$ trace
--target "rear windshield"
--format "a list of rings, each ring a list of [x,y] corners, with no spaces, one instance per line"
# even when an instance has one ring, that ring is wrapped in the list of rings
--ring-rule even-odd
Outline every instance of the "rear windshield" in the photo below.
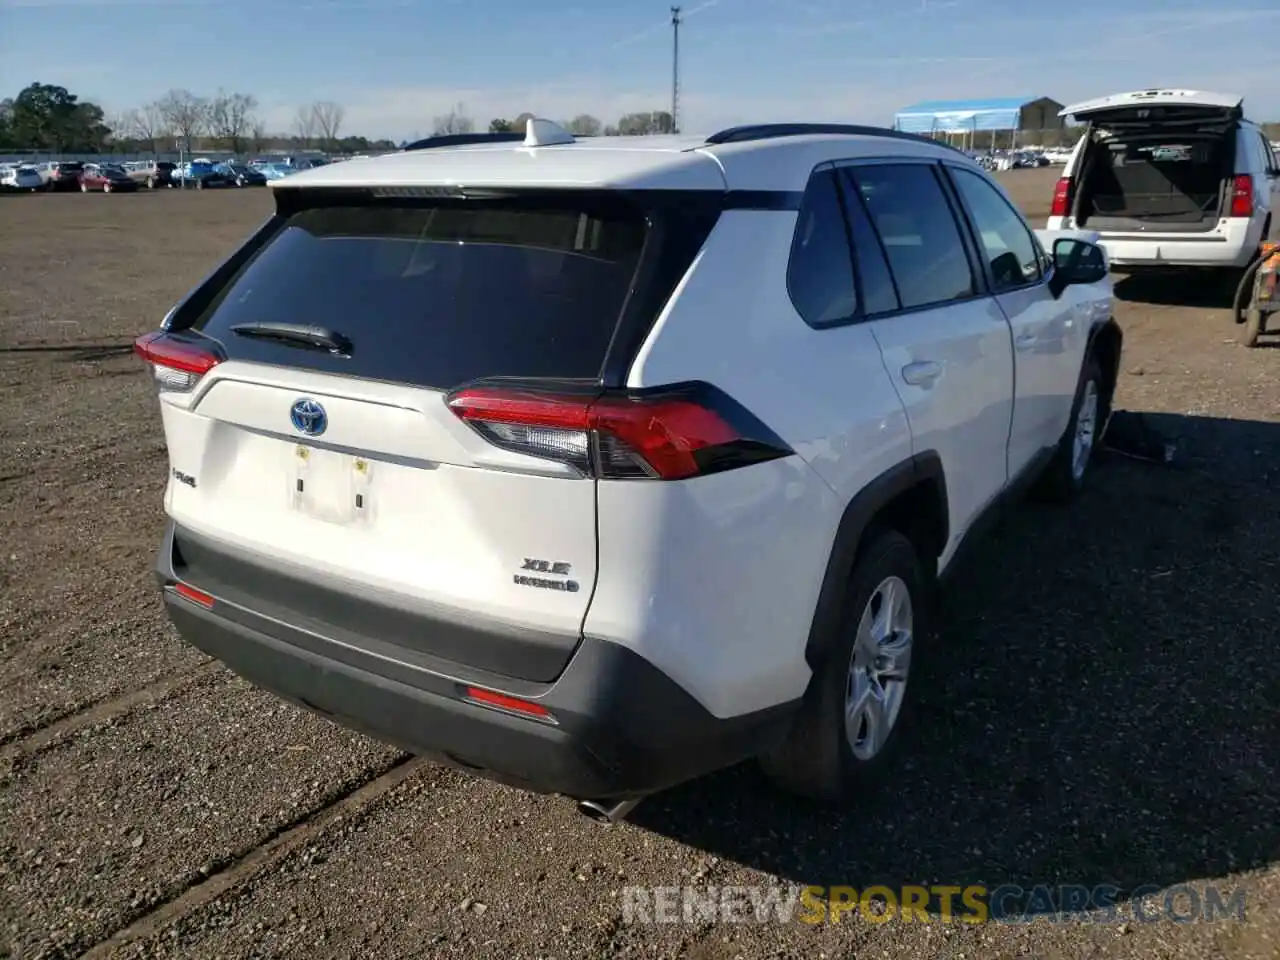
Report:
[[[337,206],[305,210],[291,216],[264,249],[224,289],[193,326],[222,342],[230,357],[444,389],[480,377],[500,376],[597,379],[637,266],[646,231],[642,214],[611,206],[606,211],[577,204],[552,206],[493,201],[427,206]],[[348,357],[233,333],[232,326],[257,322],[294,323],[324,327],[351,343]]]

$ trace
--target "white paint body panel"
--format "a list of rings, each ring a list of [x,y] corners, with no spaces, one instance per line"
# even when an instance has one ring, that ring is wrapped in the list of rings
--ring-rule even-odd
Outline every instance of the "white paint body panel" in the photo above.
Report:
[[[869,323],[883,354],[884,364],[907,412],[914,452],[935,451],[940,455],[946,474],[950,536],[940,563],[945,564],[979,512],[1003,490],[1008,481],[1007,445],[1013,412],[1014,374],[1009,324],[994,299],[985,297],[912,312]],[[914,385],[906,381],[902,370],[914,363],[939,363],[942,373],[932,384]]]
[[[718,225],[632,366],[629,386],[638,387],[702,378],[725,390],[782,437],[800,456],[677,484],[600,484],[600,560],[602,576],[584,627],[588,633],[630,646],[668,671],[718,717],[747,712],[790,700],[802,694],[811,673],[803,655],[821,583],[844,507],[863,486],[912,454],[905,413],[890,383],[868,324],[818,331],[807,326],[796,313],[786,290],[785,270],[796,219],[794,212],[730,211]]]
[[[161,408],[172,468],[196,479],[194,488],[170,477],[165,499],[167,514],[184,529],[267,558],[310,569],[350,584],[465,614],[471,610],[490,618],[572,636],[578,634],[595,576],[595,484],[549,462],[496,450],[450,413],[436,391],[232,361],[214,368],[191,395],[162,394]],[[579,592],[529,590],[512,581],[524,557],[549,557],[571,563]],[[332,427],[317,439],[303,437],[290,425],[289,410],[300,396],[322,401]],[[363,509],[355,508],[355,494],[362,493]],[[295,487],[299,478],[305,481],[301,498]]]

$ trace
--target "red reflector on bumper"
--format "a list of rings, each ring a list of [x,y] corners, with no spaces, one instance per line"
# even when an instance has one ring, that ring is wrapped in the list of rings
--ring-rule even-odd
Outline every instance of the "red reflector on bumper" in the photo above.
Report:
[[[212,608],[214,601],[213,596],[198,590],[184,583],[179,582],[174,585],[175,592],[180,596],[188,600],[206,608]]]
[[[475,687],[467,687],[465,691],[466,698],[478,704],[520,714],[541,720],[554,722],[554,717],[547,709],[540,704],[508,696],[497,692]]]

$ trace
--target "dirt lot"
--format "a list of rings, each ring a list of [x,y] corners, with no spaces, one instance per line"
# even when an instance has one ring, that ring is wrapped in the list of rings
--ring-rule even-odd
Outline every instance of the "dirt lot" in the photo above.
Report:
[[[1243,350],[1221,302],[1193,281],[1121,282],[1118,316],[1127,337],[1118,407],[1146,413],[1179,441],[1180,464],[1163,468],[1108,454],[1078,511],[1023,507],[1000,528],[950,596],[937,683],[914,756],[891,791],[840,816],[775,795],[749,766],[707,778],[644,803],[626,825],[606,830],[578,816],[565,799],[531,796],[411,759],[257,692],[178,641],[166,623],[150,577],[167,463],[150,385],[129,344],[269,212],[267,192],[0,197],[0,691],[0,956],[419,957],[963,958],[1280,957],[1280,658],[1275,638],[1280,548],[1280,350]],[[1214,885],[1248,895],[1245,923],[1056,923],[957,925],[910,923],[625,925],[620,908],[624,885],[1019,884]],[[1042,223],[1053,173],[1010,172],[1009,188]]]

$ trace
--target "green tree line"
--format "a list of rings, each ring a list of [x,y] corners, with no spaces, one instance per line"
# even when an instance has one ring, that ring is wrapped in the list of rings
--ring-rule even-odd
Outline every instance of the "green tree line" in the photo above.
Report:
[[[292,132],[269,132],[257,113],[258,101],[251,94],[222,91],[204,97],[184,89],[172,89],[153,102],[106,118],[100,105],[80,98],[63,86],[34,82],[13,97],[0,100],[0,151],[29,151],[63,153],[168,153],[180,146],[188,151],[225,150],[237,153],[282,149],[318,149],[334,153],[354,153],[395,149],[392,142],[343,133],[344,109],[338,104],[322,100],[297,109]]]

